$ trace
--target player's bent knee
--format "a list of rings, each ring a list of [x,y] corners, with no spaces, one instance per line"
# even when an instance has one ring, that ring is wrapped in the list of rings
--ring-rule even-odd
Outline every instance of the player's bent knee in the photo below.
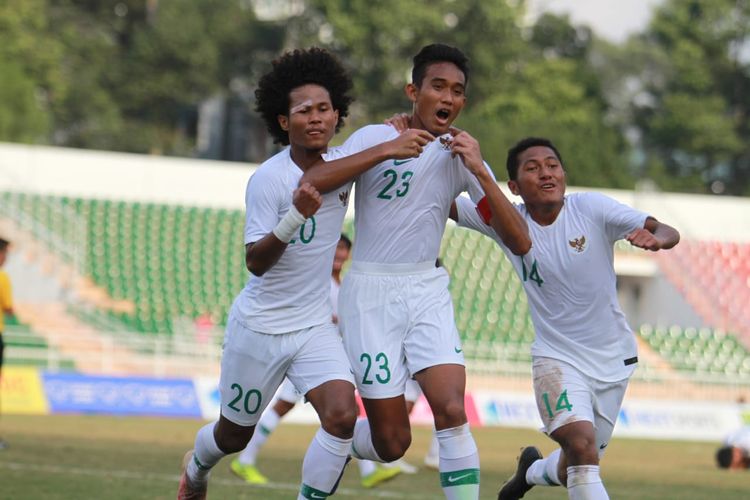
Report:
[[[324,430],[332,435],[343,438],[350,438],[353,434],[354,428],[358,413],[358,407],[351,405],[342,405],[335,407],[326,409],[320,416],[321,424]]]
[[[214,438],[220,450],[228,454],[239,452],[245,448],[252,437],[253,427],[240,426],[227,420],[222,416],[214,431]]]
[[[412,437],[409,429],[396,429],[391,432],[378,436],[373,435],[373,444],[377,452],[378,456],[386,462],[390,462],[401,459],[411,444]]]
[[[441,408],[433,410],[436,429],[446,429],[460,426],[466,423],[467,419],[464,405],[462,400],[451,400]]]
[[[250,435],[245,436],[241,435],[225,435],[225,436],[216,436],[216,443],[220,450],[228,454],[235,453],[243,450],[247,445],[250,440]]]
[[[572,436],[566,440],[562,447],[568,462],[571,465],[598,465],[599,462],[598,455],[594,440],[586,436]]]

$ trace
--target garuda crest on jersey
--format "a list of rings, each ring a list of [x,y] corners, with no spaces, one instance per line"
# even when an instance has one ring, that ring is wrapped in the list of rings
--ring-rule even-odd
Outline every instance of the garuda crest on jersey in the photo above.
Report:
[[[348,190],[347,191],[343,191],[338,193],[338,197],[340,201],[342,206],[345,207],[348,205],[349,195],[350,194]]]
[[[569,240],[568,242],[575,252],[580,253],[584,251],[586,244],[586,239],[584,234],[578,238],[574,238],[573,240]]]

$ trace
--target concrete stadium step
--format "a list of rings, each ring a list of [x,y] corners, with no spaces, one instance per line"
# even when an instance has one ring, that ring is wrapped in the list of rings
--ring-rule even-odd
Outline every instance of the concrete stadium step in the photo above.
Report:
[[[16,303],[16,311],[20,320],[29,325],[34,332],[45,338],[48,344],[65,357],[74,360],[78,371],[91,374],[130,375],[136,374],[162,376],[191,376],[197,373],[210,376],[218,374],[218,364],[215,359],[205,359],[194,356],[161,355],[152,353],[141,353],[79,320],[68,312],[65,303],[26,303]]]

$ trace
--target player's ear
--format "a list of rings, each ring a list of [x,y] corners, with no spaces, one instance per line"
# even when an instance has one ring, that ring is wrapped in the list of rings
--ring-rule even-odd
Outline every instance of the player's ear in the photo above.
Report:
[[[412,83],[408,83],[404,88],[404,92],[411,102],[416,102],[418,93],[418,89],[416,85]]]
[[[289,125],[289,119],[287,116],[283,115],[277,115],[277,119],[280,126],[282,130],[287,131],[288,131]]]
[[[513,180],[509,180],[507,184],[512,194],[518,196],[520,192],[519,191],[517,182]]]

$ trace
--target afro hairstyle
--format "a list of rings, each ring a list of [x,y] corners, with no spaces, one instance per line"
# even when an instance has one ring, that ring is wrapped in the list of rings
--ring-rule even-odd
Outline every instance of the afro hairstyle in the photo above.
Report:
[[[288,133],[280,127],[277,117],[280,115],[289,116],[289,96],[291,91],[306,84],[316,84],[326,89],[330,96],[333,108],[338,111],[339,118],[335,129],[337,133],[344,124],[344,117],[348,116],[348,109],[353,99],[349,94],[353,85],[350,76],[338,59],[329,52],[321,48],[314,47],[307,49],[298,49],[287,52],[272,62],[273,69],[261,77],[255,92],[256,110],[262,117],[275,143],[289,145]]]

